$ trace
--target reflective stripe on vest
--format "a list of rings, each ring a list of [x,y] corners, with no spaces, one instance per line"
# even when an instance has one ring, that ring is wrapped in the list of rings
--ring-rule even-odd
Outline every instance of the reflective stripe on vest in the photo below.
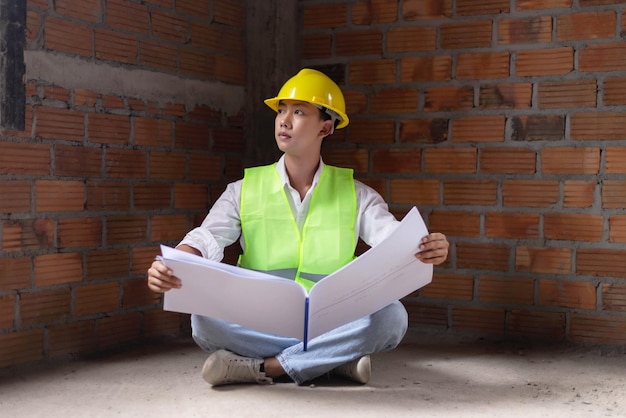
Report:
[[[301,234],[292,212],[279,175],[274,165],[246,169],[243,181],[240,205],[241,227],[246,251],[239,257],[239,264],[243,267],[272,273],[279,276],[294,279],[305,287],[308,291],[317,281],[353,260],[356,243],[354,231],[356,219],[356,191],[353,178],[352,170],[325,165],[318,184],[312,193],[309,209]]]

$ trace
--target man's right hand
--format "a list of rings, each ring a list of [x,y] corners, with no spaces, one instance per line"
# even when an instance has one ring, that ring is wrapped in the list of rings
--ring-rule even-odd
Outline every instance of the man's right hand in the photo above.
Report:
[[[148,270],[148,286],[153,292],[160,293],[164,293],[173,288],[180,288],[182,284],[180,279],[173,275],[173,271],[167,267],[164,263],[156,259]],[[188,245],[180,245],[176,249],[197,255],[201,255],[200,251]]]
[[[148,286],[153,292],[160,293],[164,293],[173,288],[181,288],[181,280],[174,276],[172,270],[167,267],[162,261],[155,260],[148,270]]]

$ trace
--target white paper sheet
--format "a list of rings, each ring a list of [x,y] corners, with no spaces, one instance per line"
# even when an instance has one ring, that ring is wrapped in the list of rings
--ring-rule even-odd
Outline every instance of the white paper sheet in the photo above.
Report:
[[[399,226],[382,242],[367,251],[354,261],[317,283],[310,291],[309,312],[309,339],[313,338],[346,323],[370,314],[430,283],[432,279],[433,266],[422,262],[415,258],[421,239],[429,233],[417,209],[414,207],[405,217]]]
[[[417,209],[413,208],[394,231],[380,244],[370,249],[352,262],[314,285],[308,296],[303,287],[291,280],[211,261],[194,255],[163,246],[162,259],[183,282],[182,289],[173,289],[165,294],[164,309],[178,312],[191,313],[218,318],[260,331],[296,338],[305,342],[337,327],[370,314],[428,284],[432,279],[433,265],[423,263],[415,258],[421,239],[429,233]],[[307,295],[309,300],[308,320],[305,315]]]
[[[239,324],[252,329],[303,340],[304,336],[306,290],[294,281],[205,259],[201,257],[164,246],[161,246],[162,258],[165,263],[183,283],[181,289],[173,289],[166,293],[164,301],[164,310],[208,316]]]

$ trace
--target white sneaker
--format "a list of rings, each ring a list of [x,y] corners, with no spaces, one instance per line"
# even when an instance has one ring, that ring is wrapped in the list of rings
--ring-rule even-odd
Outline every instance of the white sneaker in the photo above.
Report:
[[[336,374],[345,377],[358,383],[365,384],[370,380],[371,374],[371,363],[370,356],[367,355],[337,367],[332,371]]]
[[[260,367],[263,361],[262,359],[251,358],[240,356],[226,350],[218,350],[208,357],[202,369],[202,375],[205,381],[214,386],[241,383],[272,383],[272,379],[265,376],[265,373],[260,371]]]

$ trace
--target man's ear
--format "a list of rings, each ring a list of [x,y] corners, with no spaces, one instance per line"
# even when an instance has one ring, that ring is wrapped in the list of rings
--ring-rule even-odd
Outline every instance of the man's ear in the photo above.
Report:
[[[331,120],[324,120],[323,122],[323,126],[320,132],[320,134],[324,137],[325,137],[333,133],[333,121]]]

